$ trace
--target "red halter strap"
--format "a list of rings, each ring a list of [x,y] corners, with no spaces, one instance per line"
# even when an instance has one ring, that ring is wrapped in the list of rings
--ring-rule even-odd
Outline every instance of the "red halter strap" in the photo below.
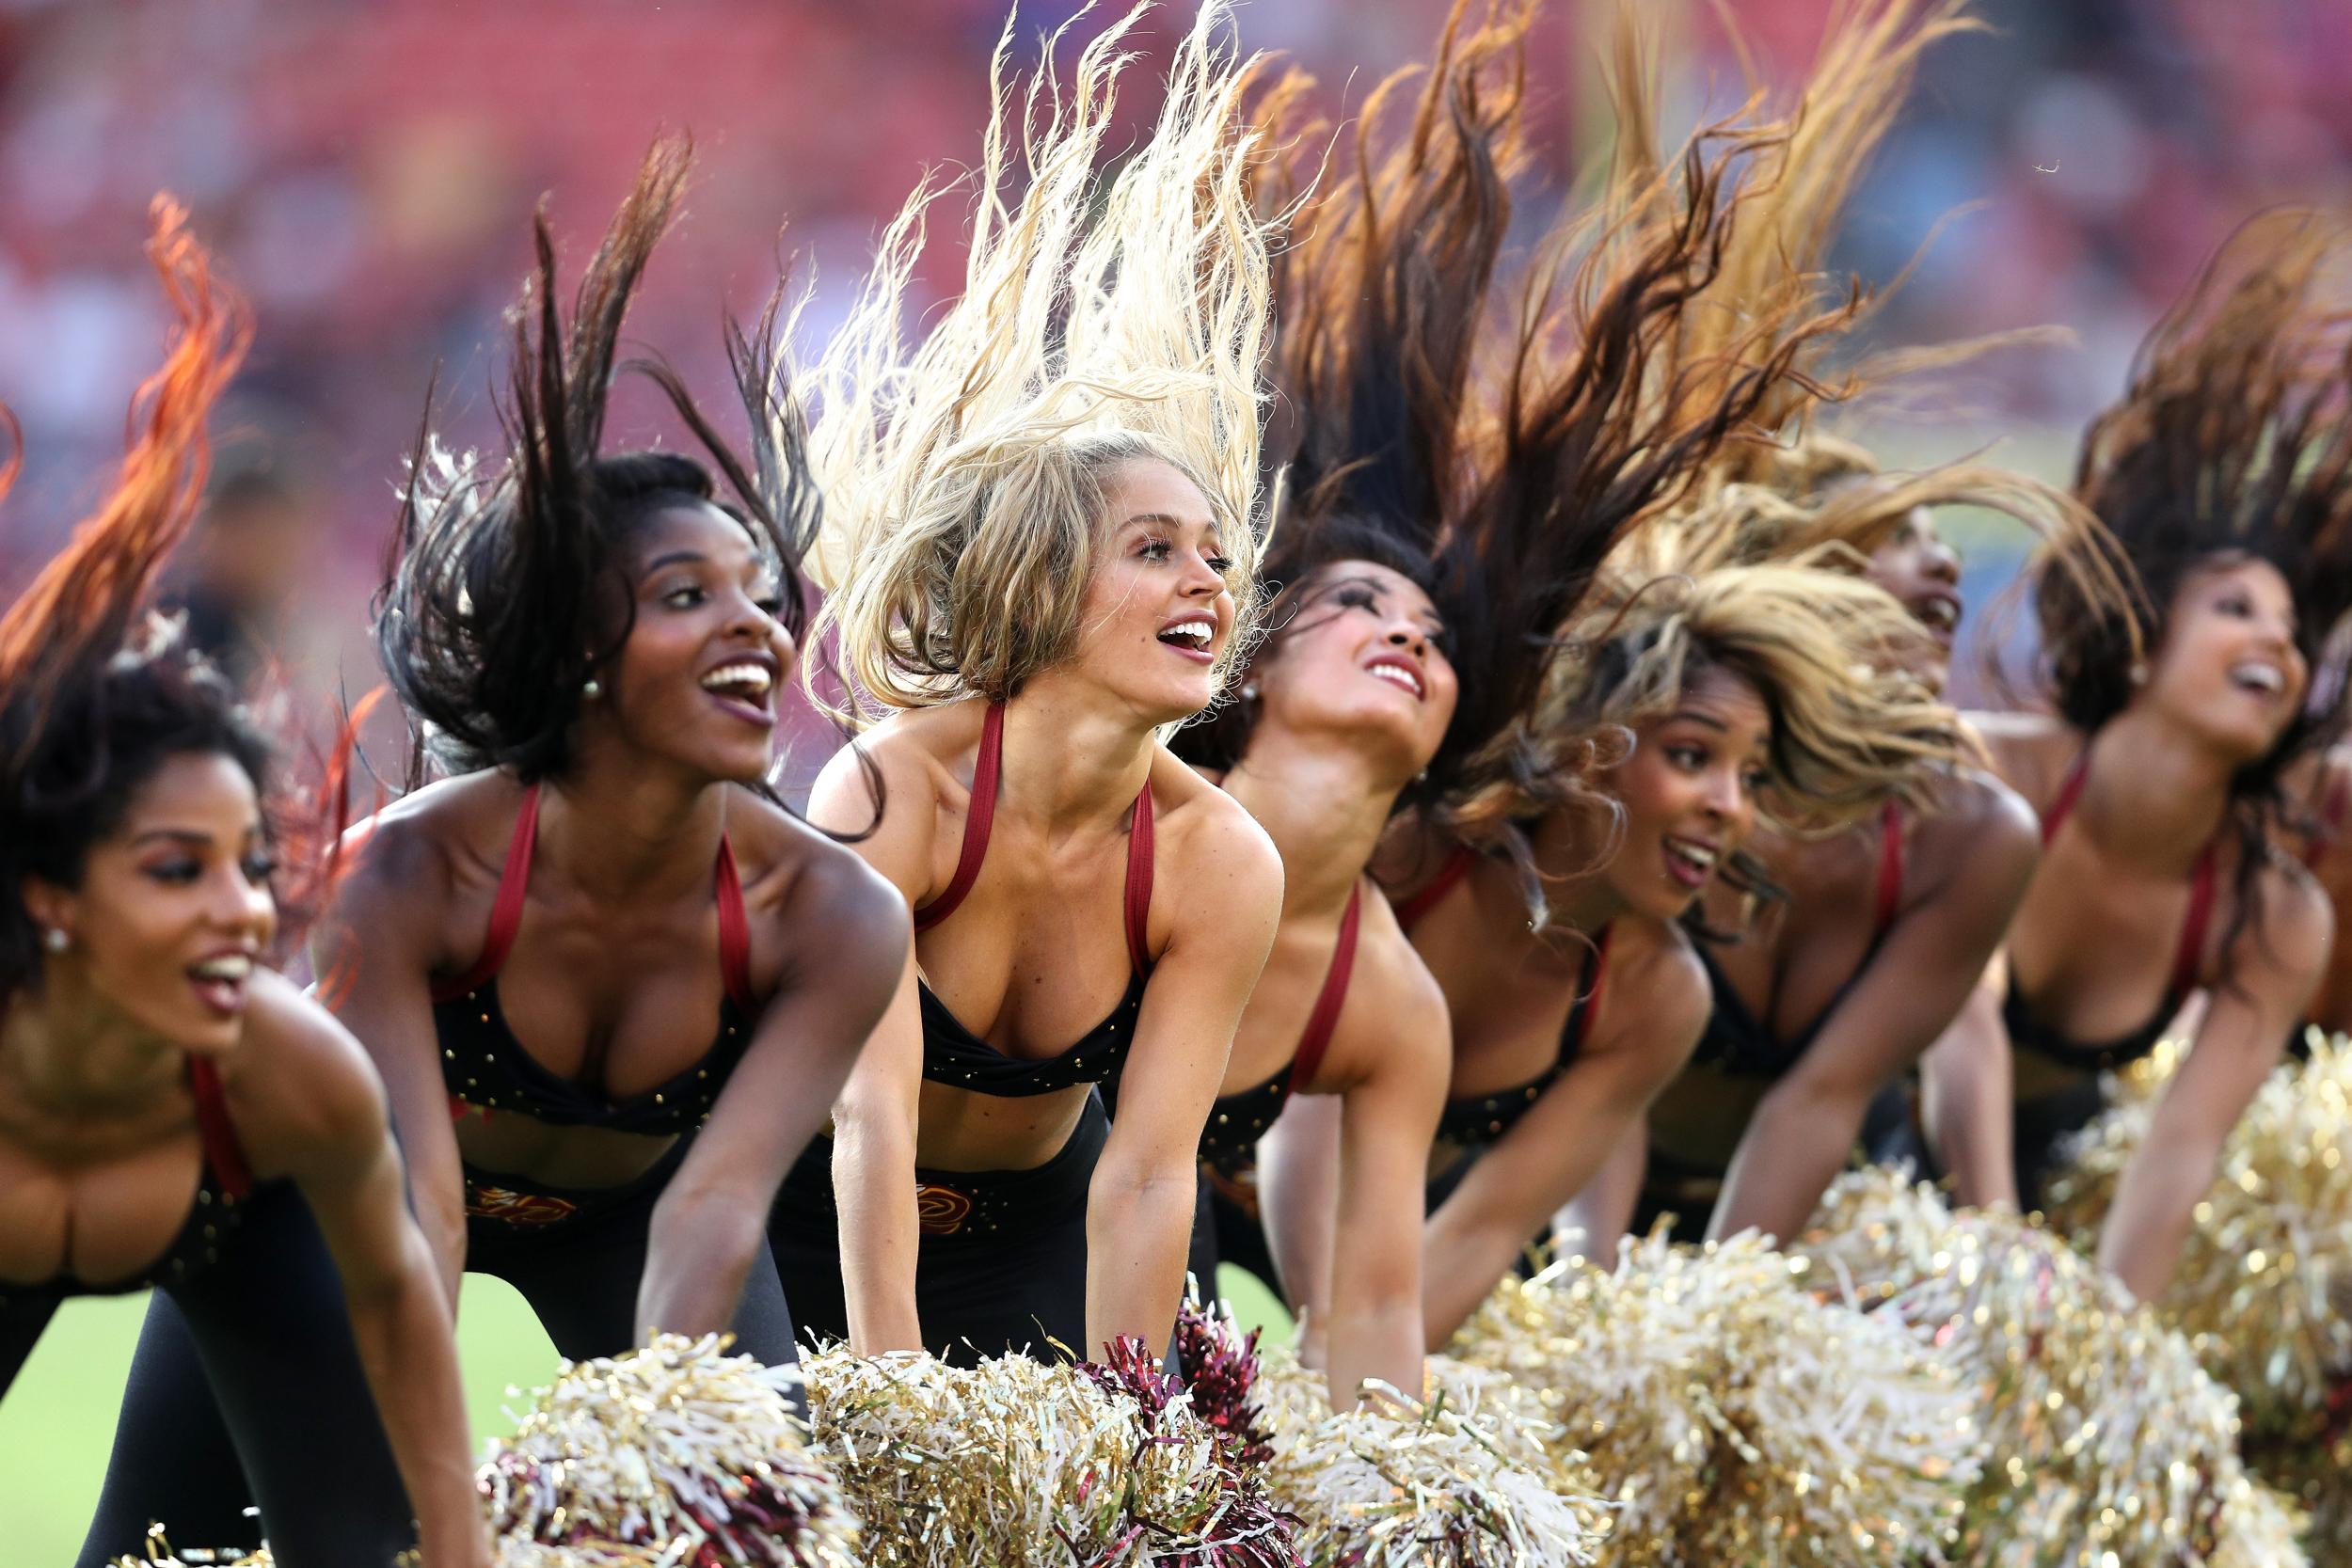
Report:
[[[1457,847],[1448,858],[1434,879],[1418,892],[1395,905],[1393,911],[1401,929],[1408,935],[1414,926],[1463,881],[1474,865],[1477,856],[1468,847]]]
[[[1359,929],[1361,881],[1353,888],[1343,913],[1330,965],[1300,1039],[1288,1083],[1293,1093],[1302,1092],[1312,1080],[1328,1047],[1350,982]]]
[[[2074,759],[2047,812],[2042,816],[2041,836],[2042,846],[2046,848],[2076,804],[2087,783],[2088,747]]]
[[[1004,705],[992,702],[985,714],[957,868],[946,890],[914,913],[914,929],[919,933],[936,927],[961,905],[977,880],[985,858],[1000,783]],[[1138,973],[1149,971],[1148,917],[1153,882],[1154,837],[1152,795],[1148,780],[1135,800],[1126,860],[1124,888],[1124,926],[1132,962]]]
[[[540,787],[534,784],[524,790],[504,863],[482,951],[474,964],[460,977],[433,988],[433,1000],[443,1003],[469,994],[497,975],[512,949],[523,911],[540,802]],[[744,1012],[756,1010],[750,979],[748,921],[743,903],[740,879],[729,840],[723,836],[716,866],[716,895],[723,982],[730,999]]]
[[[1876,888],[1874,935],[1882,936],[1892,927],[1899,910],[1904,876],[1904,848],[1902,835],[1902,815],[1898,804],[1890,800],[1882,813],[1882,847]]]
[[[252,1176],[225,1102],[225,1094],[216,1064],[207,1057],[192,1055],[188,1058],[189,1083],[196,1105],[200,1143],[206,1162],[220,1189],[232,1198],[245,1199],[252,1190]]]
[[[2190,902],[2169,983],[2169,995],[2175,999],[2183,997],[2196,986],[2201,969],[2205,942],[2217,892],[2217,856],[2214,845],[2209,843],[2201,854],[2192,872]],[[2079,799],[2087,778],[2088,748],[2076,758],[2043,820],[2042,841],[2046,847]]]
[[[998,788],[1002,748],[1003,705],[990,702],[985,713],[958,865],[947,888],[934,900],[914,912],[914,930],[924,932],[946,919],[963,901],[978,875],[985,857]]]

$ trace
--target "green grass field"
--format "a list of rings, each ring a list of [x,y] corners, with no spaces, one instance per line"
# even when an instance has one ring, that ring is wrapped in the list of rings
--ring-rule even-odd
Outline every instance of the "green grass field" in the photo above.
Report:
[[[30,1362],[0,1405],[0,1538],[8,1543],[0,1557],[10,1568],[68,1568],[79,1545],[101,1481],[145,1297],[70,1301],[58,1314]],[[460,1347],[470,1415],[478,1439],[507,1433],[514,1424],[504,1411],[523,1402],[514,1394],[548,1382],[559,1365],[555,1351],[520,1298],[501,1281],[469,1275],[461,1306]],[[1269,1324],[1287,1332],[1287,1319],[1273,1296],[1250,1275],[1228,1268],[1219,1282],[1245,1325]]]

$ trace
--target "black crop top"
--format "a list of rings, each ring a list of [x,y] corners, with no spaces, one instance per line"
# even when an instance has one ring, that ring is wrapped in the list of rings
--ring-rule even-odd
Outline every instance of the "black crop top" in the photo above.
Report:
[[[242,1223],[243,1205],[252,1195],[253,1179],[228,1111],[216,1065],[206,1057],[191,1055],[187,1063],[190,1088],[196,1104],[201,1158],[198,1184],[185,1220],[169,1243],[149,1266],[136,1275],[119,1281],[89,1283],[67,1275],[24,1287],[0,1282],[0,1317],[12,1308],[52,1305],[67,1299],[127,1294],[151,1289],[166,1289],[189,1283],[219,1261],[219,1249]]]
[[[1613,927],[1603,927],[1580,973],[1579,993],[1564,1024],[1559,1051],[1552,1064],[1527,1083],[1488,1095],[1448,1100],[1441,1112],[1436,1141],[1466,1148],[1483,1147],[1502,1138],[1575,1060],[1598,1014],[1605,986]]]
[[[1200,1158],[1220,1174],[1233,1176],[1252,1168],[1258,1140],[1280,1113],[1289,1099],[1311,1082],[1327,1052],[1350,983],[1359,927],[1361,886],[1359,882],[1345,907],[1330,963],[1294,1056],[1263,1084],[1216,1099],[1200,1142]]]
[[[1882,845],[1876,883],[1872,936],[1859,963],[1826,1004],[1804,1028],[1786,1039],[1778,1038],[1751,1009],[1711,957],[1706,940],[1692,943],[1710,984],[1712,1003],[1693,1060],[1736,1077],[1778,1080],[1799,1061],[1872,961],[1899,911],[1904,871],[1899,807],[1890,801],[1882,815]]]
[[[2217,889],[2216,854],[2209,843],[2193,869],[2189,911],[2182,930],[2167,989],[2152,1017],[2137,1030],[2101,1044],[2082,1044],[2042,1022],[2018,987],[2013,962],[2003,1002],[2003,1018],[2012,1046],[2080,1072],[2106,1072],[2150,1054],[2197,983]],[[2042,824],[2042,842],[2046,848],[2073,809],[2085,784],[2088,751],[2077,758]]]
[[[467,974],[433,989],[433,1011],[444,1081],[454,1116],[470,1107],[488,1114],[515,1114],[552,1126],[597,1128],[652,1135],[683,1133],[700,1126],[749,1043],[750,1022],[757,1010],[751,998],[748,924],[732,848],[723,835],[715,866],[720,957],[723,987],[713,1044],[698,1061],[653,1088],[616,1102],[600,1091],[601,1055],[592,1054],[583,1082],[559,1076],[531,1055],[507,1025],[499,1003],[496,980],[519,928],[535,834],[540,788],[534,784],[524,791],[481,956]]]
[[[934,995],[927,982],[918,982],[923,1038],[923,1076],[928,1080],[988,1096],[1017,1098],[1045,1094],[1116,1077],[1132,1044],[1148,976],[1147,925],[1152,883],[1153,853],[1152,799],[1148,780],[1134,804],[1126,863],[1123,913],[1133,974],[1123,996],[1107,1017],[1057,1054],[1036,1059],[1009,1056],[973,1033]],[[976,881],[985,858],[1001,772],[1003,707],[992,703],[985,716],[959,863],[948,887],[939,897],[914,913],[917,933],[935,927],[960,906]]]

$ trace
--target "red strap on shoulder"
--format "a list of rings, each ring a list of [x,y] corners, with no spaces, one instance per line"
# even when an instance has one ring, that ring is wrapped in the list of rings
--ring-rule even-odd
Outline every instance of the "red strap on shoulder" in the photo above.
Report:
[[[2048,846],[2077,802],[2086,784],[2089,752],[2087,747],[2077,755],[2061,784],[2059,789],[2049,809],[2042,816],[2041,838],[2044,848]]]
[[[924,932],[945,920],[961,903],[978,876],[985,856],[998,787],[1002,747],[1003,705],[991,702],[984,718],[958,865],[945,893],[914,913],[914,929]]]
[[[1349,986],[1359,929],[1361,887],[1360,879],[1351,892],[1340,927],[1330,965],[1303,1032],[1288,1081],[1292,1093],[1303,1092],[1314,1077],[1328,1046]]]
[[[1874,936],[1882,936],[1892,927],[1899,910],[1904,876],[1903,821],[1899,803],[1889,800],[1882,815],[1882,847],[1876,890]]]
[[[208,1057],[192,1054],[188,1058],[189,1082],[197,1111],[200,1143],[205,1160],[219,1187],[231,1197],[242,1199],[249,1196],[253,1184],[250,1171],[225,1102],[225,1095],[216,1064]]]
[[[1148,780],[1136,800],[1129,837],[1124,891],[1124,920],[1132,964],[1139,974],[1151,970],[1148,943],[1148,919],[1153,883],[1154,856],[1152,795]]]
[[[2217,893],[2217,876],[2215,849],[2210,844],[2201,855],[2192,876],[2190,903],[2169,984],[2169,995],[2176,1003],[2196,987],[2201,969],[2206,937]]]
[[[533,846],[540,796],[539,785],[532,784],[524,790],[501,878],[482,952],[473,965],[462,976],[433,989],[433,1000],[444,1002],[468,994],[496,975],[509,952],[521,918]]]
[[[1394,905],[1393,912],[1401,929],[1408,935],[1413,927],[1454,890],[1469,874],[1476,861],[1476,854],[1467,847],[1456,847],[1434,879],[1418,892]]]
[[[750,974],[750,936],[738,867],[728,839],[723,836],[717,862],[716,891],[720,958],[724,990],[739,1010],[748,1015],[755,1011]]]

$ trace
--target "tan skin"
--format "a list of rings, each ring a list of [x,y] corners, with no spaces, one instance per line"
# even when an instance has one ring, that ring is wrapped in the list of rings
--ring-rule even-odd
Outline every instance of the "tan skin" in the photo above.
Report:
[[[917,975],[974,1034],[1013,1058],[1055,1056],[1109,1013],[1132,979],[1120,912],[1131,807],[1148,779],[1153,794],[1156,863],[1146,941],[1153,962],[1121,1085],[1121,1111],[1097,1163],[1089,1196],[1086,1337],[1093,1352],[1120,1335],[1164,1346],[1172,1331],[1197,1194],[1197,1145],[1237,1025],[1274,938],[1283,897],[1280,857],[1243,806],[1168,753],[1153,730],[1203,708],[1216,693],[1210,663],[1159,640],[1167,626],[1204,615],[1220,651],[1234,621],[1218,518],[1201,491],[1170,464],[1133,458],[1104,475],[1104,515],[1077,647],[1066,662],[1030,678],[1006,705],[1000,779],[986,862],[954,918],[916,936],[895,998],[834,1109],[834,1171],[851,1348],[863,1354],[924,1346],[914,1293],[917,1236],[914,1166],[970,1171],[1035,1168],[1059,1151],[1076,1127],[1091,1086],[1025,1098],[987,1097],[923,1080]],[[887,808],[877,831],[854,847],[917,909],[948,887],[960,856],[986,704],[976,700],[892,714],[860,742],[885,780]],[[811,795],[812,819],[846,828],[872,818],[872,795],[847,751],[829,763]]]
[[[1504,868],[1483,862],[1414,927],[1413,944],[1443,990],[1454,1029],[1453,1098],[1475,1098],[1532,1080],[1557,1059],[1562,1033],[1584,975],[1587,940],[1616,922],[1604,1007],[1571,1065],[1477,1164],[1428,1221],[1424,1233],[1424,1329],[1429,1349],[1442,1347],[1558,1209],[1585,1189],[1654,1097],[1686,1062],[1704,1024],[1709,997],[1704,973],[1673,924],[1704,888],[1712,871],[1690,859],[1690,849],[1727,856],[1751,831],[1771,729],[1761,696],[1742,679],[1711,670],[1694,677],[1667,713],[1636,723],[1634,751],[1603,782],[1625,812],[1621,842],[1597,872],[1581,824],[1561,816],[1545,820],[1534,835],[1538,864],[1560,885],[1549,930],[1530,932],[1521,897]],[[1410,858],[1433,868],[1438,857],[1422,852]]]
[[[2038,1014],[2073,1039],[2103,1040],[2139,1027],[2164,995],[2200,850],[2221,830],[2233,774],[2268,751],[2292,719],[2308,681],[2285,581],[2265,562],[2223,557],[2187,578],[2174,596],[2162,640],[2132,701],[2090,740],[2057,720],[2022,714],[1986,719],[1982,728],[1996,768],[2038,811],[2047,811],[2088,740],[2090,763],[2081,798],[2048,847],[2010,932],[2005,963]],[[2225,837],[2217,867],[2218,891],[2199,979],[2210,996],[2185,1057],[2159,1101],[2148,1135],[2120,1181],[2098,1247],[2099,1261],[2142,1299],[2159,1293],[2174,1269],[2196,1204],[2211,1182],[2228,1132],[2282,1053],[2287,1033],[2314,990],[2333,936],[2327,896],[2298,866],[2274,856],[2257,871],[2262,915],[2224,946],[2234,919],[2235,847]],[[2017,1101],[2043,1098],[2078,1082],[2066,1068],[2023,1051],[2010,1053],[1994,1011],[1992,1030],[1964,1022],[1925,1058],[1931,1091],[1944,1085],[1956,1112],[1934,1131],[1950,1139],[1938,1150],[1970,1201],[2016,1201],[2006,1137],[2008,1106],[1988,1103],[2000,1056],[2009,1058]]]
[[[1651,1106],[1646,1142],[1681,1165],[1727,1170],[1707,1235],[1717,1240],[1754,1227],[1775,1239],[1798,1234],[1852,1147],[1872,1097],[1913,1064],[1948,1026],[1974,990],[2025,892],[2039,855],[2036,816],[2013,790],[1972,769],[1939,781],[1929,811],[1902,813],[1903,877],[1900,903],[1875,950],[1878,888],[1885,826],[1879,818],[1829,839],[1806,839],[1761,829],[1750,847],[1787,894],[1740,942],[1715,945],[1710,957],[1750,1014],[1781,1041],[1819,1026],[1811,1044],[1786,1073],[1771,1081],[1695,1061]],[[1917,508],[1870,557],[1867,576],[1907,606],[1948,653],[1960,612],[1958,558],[1937,534],[1931,514]],[[1708,904],[1712,927],[1738,929],[1740,902],[1719,887]],[[1614,1237],[1631,1221],[1631,1196],[1624,1207],[1594,1233]],[[1942,686],[1943,665],[1921,673]]]
[[[2282,835],[2283,848],[2311,871],[2328,898],[2340,930],[2352,919],[2352,811],[2331,825],[2324,819],[2329,802],[2352,803],[2352,746],[2339,745],[2288,772],[2285,782],[2289,794],[2319,825],[2316,834],[2290,831]],[[2328,962],[2307,1019],[2330,1035],[2352,1030],[2352,943],[2332,943]]]
[[[1247,752],[1221,783],[1253,815],[1283,856],[1283,905],[1271,956],[1242,1017],[1219,1095],[1244,1093],[1289,1067],[1329,969],[1345,909],[1402,791],[1437,752],[1454,707],[1457,679],[1444,654],[1444,629],[1425,593],[1403,575],[1374,562],[1347,561],[1323,567],[1304,586],[1283,636],[1253,662],[1250,678],[1259,705]],[[1304,1354],[1350,1396],[1369,1377],[1418,1394],[1422,1353],[1420,1229],[1424,1203],[1422,1168],[1443,1103],[1450,1059],[1444,999],[1375,889],[1365,889],[1347,993],[1318,1067],[1265,1140],[1278,1148],[1261,1165],[1261,1190],[1272,1250],[1307,1310]],[[1338,1161],[1321,1168],[1279,1154],[1293,1113],[1337,1122]]]
[[[702,1335],[728,1325],[787,1164],[811,1138],[893,990],[905,950],[905,907],[853,854],[734,783],[760,779],[771,757],[772,707],[794,652],[775,615],[775,585],[739,523],[705,504],[663,512],[637,538],[630,567],[636,623],[577,721],[572,766],[545,785],[523,915],[498,983],[505,1021],[532,1056],[559,1076],[578,1077],[594,1040],[605,1042],[603,1092],[615,1100],[645,1092],[707,1054],[722,993],[712,874],[723,832],[737,861],[751,933],[751,987],[764,1002],[749,1046],[653,1213],[637,1309],[638,1330]],[[670,1136],[546,1124],[508,1112],[452,1121],[431,1011],[436,979],[465,973],[480,956],[522,791],[511,774],[488,770],[437,783],[401,800],[358,831],[335,908],[314,940],[314,960],[337,1012],[368,1046],[389,1089],[417,1206],[452,1302],[465,1263],[462,1162],[558,1186],[609,1187],[639,1176],[670,1149]],[[770,671],[769,690],[710,691],[704,678],[750,659]]]
[[[199,984],[192,965],[261,954],[276,930],[267,850],[254,784],[232,758],[210,752],[173,756],[132,796],[123,823],[90,849],[78,889],[28,879],[21,893],[36,923],[69,939],[64,952],[46,952],[39,989],[12,997],[0,1022],[0,1287],[68,1277],[99,1285],[142,1275],[184,1226],[204,1159],[188,1059],[200,1053],[217,1065],[230,1119],[255,1179],[295,1182],[338,1264],[357,1347],[421,1529],[427,1565],[487,1565],[488,1544],[470,1484],[469,1441],[449,1313],[424,1238],[408,1213],[381,1091],[361,1049],[326,1011],[267,969]]]

